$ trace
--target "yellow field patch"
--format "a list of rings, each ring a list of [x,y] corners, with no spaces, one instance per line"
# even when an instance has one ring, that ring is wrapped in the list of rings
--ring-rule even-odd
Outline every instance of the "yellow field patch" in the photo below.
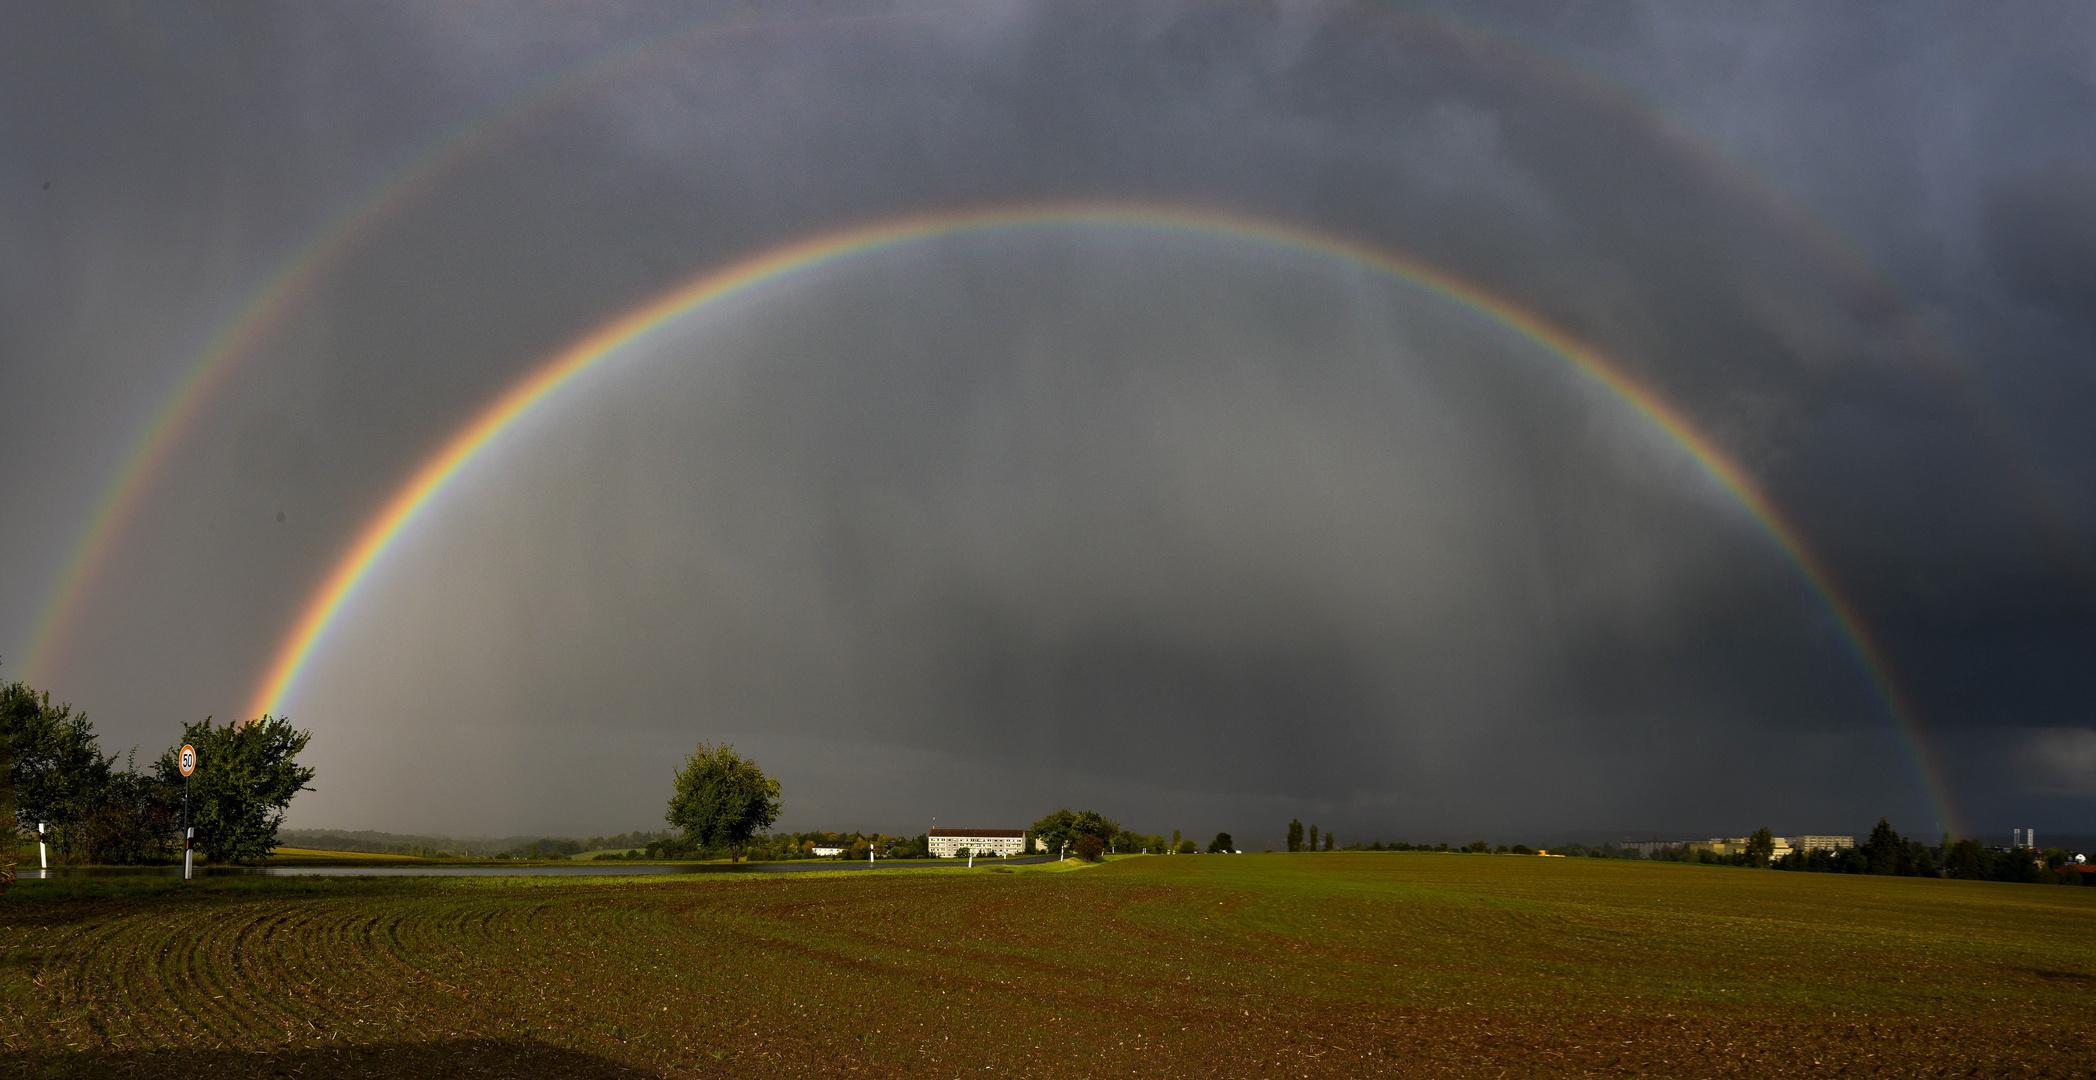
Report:
[[[335,859],[398,862],[424,861],[413,856],[291,847],[272,848],[272,858]]]

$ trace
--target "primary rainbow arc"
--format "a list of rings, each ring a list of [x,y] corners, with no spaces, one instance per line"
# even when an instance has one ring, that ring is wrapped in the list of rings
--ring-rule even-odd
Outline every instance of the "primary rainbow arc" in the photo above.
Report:
[[[1825,604],[1906,746],[1924,795],[1946,828],[1960,827],[1911,707],[1859,613],[1817,556],[1742,468],[1675,408],[1598,352],[1538,316],[1447,272],[1409,258],[1311,229],[1201,209],[1156,205],[1080,203],[987,208],[907,217],[829,233],[775,248],[701,276],[603,325],[538,367],[481,411],[420,466],[349,545],[300,612],[252,696],[247,716],[278,715],[328,630],[399,534],[482,448],[560,387],[627,345],[682,315],[833,264],[913,243],[956,234],[1044,226],[1110,226],[1222,236],[1335,258],[1364,266],[1469,308],[1535,344],[1620,400],[1676,443],[1747,511]]]

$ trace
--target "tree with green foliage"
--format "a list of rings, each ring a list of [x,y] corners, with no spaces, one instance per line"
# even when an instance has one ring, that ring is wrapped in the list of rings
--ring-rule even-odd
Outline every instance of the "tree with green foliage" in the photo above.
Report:
[[[1317,851],[1319,846],[1319,828],[1314,823],[1309,827],[1308,834],[1308,841],[1306,850],[1313,851]]]
[[[1100,839],[1103,844],[1122,831],[1121,826],[1116,822],[1095,811],[1077,811],[1072,826],[1076,834],[1092,836]]]
[[[315,769],[297,764],[296,757],[311,743],[311,733],[293,728],[285,719],[266,715],[252,722],[215,725],[210,716],[196,724],[185,724],[181,741],[197,750],[197,769],[187,782],[190,825],[195,829],[196,847],[211,861],[247,862],[265,859],[276,845],[276,836],[291,799],[315,777]],[[155,778],[180,800],[184,781],[178,764],[179,744],[166,750],[154,764]]]
[[[1110,850],[1121,853],[1139,853],[1165,850],[1167,843],[1162,836],[1135,833],[1124,829],[1113,838],[1109,846]]]
[[[1072,811],[1067,808],[1060,808],[1034,823],[1031,830],[1047,853],[1060,854],[1066,842],[1074,853],[1081,838],[1088,836],[1098,839],[1102,852],[1110,841],[1122,831],[1118,824],[1095,811]]]
[[[1219,832],[1211,842],[1207,849],[1209,853],[1231,853],[1234,849],[1234,844],[1231,835],[1226,832]]]
[[[668,822],[682,830],[685,840],[705,847],[729,847],[731,863],[739,860],[743,848],[751,838],[774,823],[781,809],[779,781],[764,774],[756,761],[738,755],[730,743],[710,746],[702,741],[675,777],[673,794],[666,815]]]
[[[1764,825],[1751,834],[1746,849],[1746,865],[1758,868],[1767,868],[1774,852],[1774,838],[1770,829]]]
[[[1332,852],[1335,848],[1336,840],[1335,834],[1328,832],[1324,835],[1323,850]]]
[[[55,840],[60,848],[71,851],[100,794],[111,778],[115,756],[103,757],[90,721],[67,704],[52,705],[48,693],[39,693],[18,681],[0,685],[0,729],[4,729],[10,761],[9,775],[14,786],[16,813],[6,821],[33,827],[37,822],[49,823],[59,833]]]
[[[87,863],[103,865],[141,865],[174,861],[179,857],[180,790],[153,776],[131,769],[111,774],[94,799],[85,818],[75,830],[74,853]]]
[[[1049,854],[1062,854],[1066,844],[1074,841],[1075,835],[1073,828],[1077,814],[1067,808],[1060,808],[1033,823],[1030,830],[1042,850]]]
[[[1950,845],[1945,857],[1946,869],[1950,876],[1970,880],[1983,880],[1987,877],[1988,859],[1983,845],[1975,839],[1965,838]]]
[[[1288,827],[1286,839],[1286,850],[1290,852],[1299,852],[1302,848],[1304,837],[1304,828],[1299,819],[1292,819]]]
[[[1176,851],[1181,843],[1182,835],[1180,829],[1174,829],[1171,838],[1171,846],[1170,850]]]
[[[121,773],[113,770],[114,756],[103,756],[91,723],[67,704],[53,705],[48,696],[17,682],[0,685],[0,749],[7,757],[6,779],[15,791],[15,807],[0,817],[0,825],[11,840],[17,827],[50,824],[49,845],[59,861],[67,863],[134,864],[167,861],[174,852],[177,805],[163,783],[130,767]]]
[[[1190,854],[1197,853],[1199,849],[1195,841],[1187,839],[1179,842],[1174,848],[1175,853],[1182,854]]]
[[[0,849],[0,895],[4,895],[14,881],[19,842],[8,735],[11,730],[7,714],[0,711],[0,844],[5,844]]]
[[[1895,875],[1901,872],[1907,856],[1906,843],[1890,825],[1887,819],[1882,818],[1874,827],[1864,848],[1868,874],[1876,875]]]

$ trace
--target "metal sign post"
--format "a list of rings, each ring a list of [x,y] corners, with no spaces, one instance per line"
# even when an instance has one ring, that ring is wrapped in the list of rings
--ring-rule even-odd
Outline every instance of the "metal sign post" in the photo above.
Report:
[[[189,779],[197,767],[197,753],[193,745],[183,744],[178,754],[178,767],[184,778],[183,816],[184,848],[183,876],[185,880],[191,879],[193,874],[193,843],[194,829],[189,823]]]

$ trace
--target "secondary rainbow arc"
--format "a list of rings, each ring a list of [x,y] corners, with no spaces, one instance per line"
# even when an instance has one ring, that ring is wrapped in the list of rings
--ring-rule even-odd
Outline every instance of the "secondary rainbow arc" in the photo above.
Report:
[[[1911,707],[1859,613],[1823,563],[1744,469],[1673,406],[1595,350],[1546,320],[1449,273],[1407,257],[1302,227],[1209,210],[1172,206],[1086,203],[984,208],[887,220],[789,243],[708,273],[652,299],[592,331],[530,372],[448,438],[385,503],[333,565],[283,638],[250,700],[247,716],[279,715],[326,634],[398,535],[470,461],[505,429],[576,376],[673,319],[833,263],[939,237],[1029,226],[1110,226],[1222,236],[1335,258],[1362,265],[1469,308],[1533,343],[1618,399],[1676,443],[1748,513],[1822,600],[1905,745],[1923,794],[1946,828],[1960,827]]]
[[[148,487],[179,441],[200,422],[205,404],[295,309],[298,301],[319,289],[327,275],[352,254],[357,244],[432,189],[451,171],[471,161],[479,149],[522,126],[537,113],[630,61],[642,61],[695,37],[727,37],[776,29],[850,26],[889,18],[928,17],[938,9],[903,16],[871,15],[717,23],[709,21],[654,39],[612,48],[558,78],[537,85],[449,129],[355,197],[291,251],[236,310],[173,385],[133,439],[63,563],[32,627],[25,666],[27,678],[38,679],[71,630],[85,595],[112,554]]]

